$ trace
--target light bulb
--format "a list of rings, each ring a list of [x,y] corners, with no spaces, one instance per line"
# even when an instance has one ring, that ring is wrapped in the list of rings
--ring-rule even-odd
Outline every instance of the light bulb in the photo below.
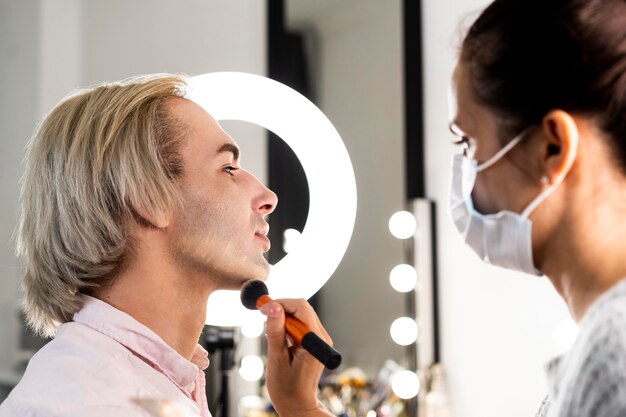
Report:
[[[252,338],[256,338],[262,335],[264,330],[264,320],[260,317],[247,317],[241,327],[241,332],[245,337]]]
[[[558,323],[555,327],[553,331],[553,339],[557,346],[560,350],[565,351],[569,349],[577,338],[579,332],[579,328],[576,322],[570,319],[566,319]]]
[[[407,211],[398,211],[392,215],[389,221],[389,230],[393,236],[399,239],[407,239],[415,235],[417,225],[416,220],[413,214]]]
[[[397,291],[403,293],[411,291],[415,289],[417,284],[417,272],[413,266],[406,264],[400,264],[395,267],[391,270],[389,278],[391,286]]]
[[[238,406],[239,410],[238,416],[239,415],[247,416],[252,415],[256,415],[260,414],[257,410],[262,410],[266,408],[267,405],[265,400],[261,396],[257,395],[245,395],[240,398]]]
[[[285,253],[289,253],[295,249],[298,245],[301,239],[302,234],[298,230],[289,228],[291,229],[286,229],[283,233],[283,250]]]
[[[239,371],[240,376],[245,380],[251,382],[260,380],[262,376],[264,371],[264,367],[263,360],[258,356],[253,355],[244,356],[241,360],[241,363]]]
[[[390,328],[390,332],[391,336],[395,343],[404,346],[410,345],[416,341],[418,332],[417,324],[414,319],[407,317],[400,317],[393,322]]]
[[[402,399],[410,399],[416,396],[419,392],[421,384],[420,383],[419,378],[415,373],[411,371],[406,370],[396,373],[392,378],[391,384],[392,386],[392,390],[396,396]]]

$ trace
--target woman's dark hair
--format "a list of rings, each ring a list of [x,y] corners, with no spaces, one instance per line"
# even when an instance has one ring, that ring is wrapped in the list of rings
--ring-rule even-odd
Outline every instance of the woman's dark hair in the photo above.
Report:
[[[539,124],[549,111],[557,109],[593,117],[601,128],[612,138],[622,166],[626,168],[626,0],[495,0],[482,13],[471,27],[462,44],[461,62],[467,66],[475,99],[499,116],[502,137],[509,137],[534,124]]]

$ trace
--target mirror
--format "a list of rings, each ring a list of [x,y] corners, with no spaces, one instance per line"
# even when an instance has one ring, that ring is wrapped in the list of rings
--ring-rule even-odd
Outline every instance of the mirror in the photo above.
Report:
[[[406,314],[405,295],[395,292],[389,284],[389,273],[394,266],[404,262],[404,244],[389,233],[388,220],[393,213],[404,208],[404,122],[402,14],[402,2],[398,0],[381,2],[376,0],[327,1],[285,0],[285,29],[291,39],[291,47],[300,46],[306,61],[305,70],[311,97],[333,123],[343,138],[355,169],[358,201],[356,222],[352,240],[344,258],[334,275],[318,294],[318,311],[336,346],[344,355],[344,366],[357,366],[373,377],[388,357],[403,364],[407,348],[396,345],[389,336],[390,326],[395,319]],[[270,32],[270,59],[272,59],[272,36]],[[330,200],[327,204],[341,204]]]

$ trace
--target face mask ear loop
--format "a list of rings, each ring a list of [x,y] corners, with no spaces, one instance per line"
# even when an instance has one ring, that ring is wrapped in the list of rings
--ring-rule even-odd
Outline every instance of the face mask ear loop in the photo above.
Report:
[[[548,197],[553,193],[556,188],[560,185],[562,181],[556,182],[550,186],[542,192],[522,211],[521,216],[527,219],[531,213]]]
[[[562,184],[567,174],[566,174],[560,178],[553,184],[541,193],[522,211],[521,216],[527,219],[531,213],[536,209],[538,205],[542,203],[545,199],[551,195],[558,186]],[[577,147],[577,141],[574,146],[574,153],[576,153]]]
[[[493,156],[489,159],[483,163],[477,166],[476,172],[480,172],[488,168],[494,164],[499,160],[515,146],[519,143],[530,129],[526,129],[521,133],[513,139]]]

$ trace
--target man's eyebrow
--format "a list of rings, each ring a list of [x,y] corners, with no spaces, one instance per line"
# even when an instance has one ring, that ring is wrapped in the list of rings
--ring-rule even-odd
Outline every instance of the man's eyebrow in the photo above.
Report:
[[[219,154],[225,152],[230,152],[233,154],[235,161],[239,160],[240,155],[240,151],[238,147],[235,145],[231,143],[224,143],[217,152]]]

